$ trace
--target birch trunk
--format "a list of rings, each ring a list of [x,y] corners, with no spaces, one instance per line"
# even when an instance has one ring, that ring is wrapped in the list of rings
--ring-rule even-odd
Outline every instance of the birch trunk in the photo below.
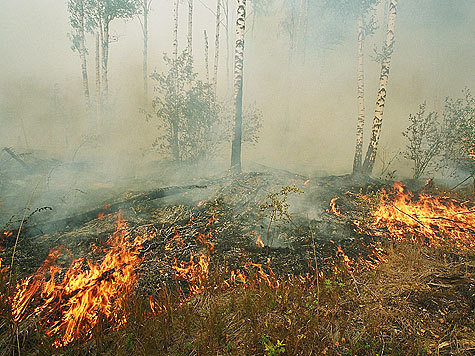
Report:
[[[230,87],[230,56],[229,25],[229,0],[226,0],[226,9],[225,13],[226,19],[226,92],[229,93]]]
[[[174,0],[174,15],[173,13],[174,21],[173,44],[174,74],[175,78],[174,93],[174,97],[175,117],[172,122],[171,133],[172,137],[171,144],[171,149],[173,157],[178,162],[180,158],[179,150],[178,131],[178,104],[177,100],[178,90],[178,74],[177,70],[178,66],[177,62],[178,58],[178,8],[179,5],[178,0]]]
[[[190,65],[192,62],[192,44],[193,24],[193,0],[188,0],[189,4],[188,19],[188,27],[187,46],[187,50],[188,58]]]
[[[96,32],[96,49],[95,47],[96,52],[95,61],[96,69],[95,73],[96,77],[96,115],[98,128],[100,131],[101,127],[101,113],[102,109],[101,100],[101,90],[100,67],[100,34]]]
[[[173,19],[174,23],[173,38],[173,59],[177,61],[178,55],[178,4],[179,6],[178,0],[174,0],[174,8]]]
[[[389,7],[386,40],[384,49],[384,57],[382,61],[380,80],[380,84],[374,117],[373,120],[372,132],[370,141],[363,165],[363,172],[369,175],[371,174],[374,166],[376,154],[380,136],[383,117],[383,113],[387,92],[387,86],[391,59],[391,55],[393,50],[395,22],[397,10],[397,0],[390,0]]]
[[[220,22],[220,17],[221,7],[220,9],[221,0],[217,0],[216,21],[215,45],[214,69],[213,84],[214,93],[214,97],[216,98],[217,90],[217,83],[218,69],[219,54],[219,50]]]
[[[204,30],[205,51],[205,66],[206,78],[206,82],[208,85],[210,81],[209,78],[209,51],[208,36],[206,30]]]
[[[108,61],[109,39],[109,24],[110,22],[107,18],[104,22],[103,26],[102,47],[102,77],[103,93],[102,91],[103,97],[108,95]]]
[[[143,70],[144,92],[144,102],[146,106],[148,103],[148,18],[149,4],[149,0],[143,0],[143,41],[144,39],[143,48]]]
[[[365,119],[364,90],[364,54],[363,52],[364,38],[363,15],[361,13],[358,18],[358,28],[357,32],[358,44],[358,56],[357,79],[357,92],[358,116],[356,130],[356,145],[353,166],[353,174],[360,172],[362,163],[362,156],[363,134]]]
[[[87,71],[86,52],[85,41],[84,18],[84,8],[82,0],[78,3],[81,7],[82,12],[80,21],[79,36],[79,53],[81,61],[81,65],[83,85],[86,102],[89,109],[90,107],[90,97],[88,79]]]
[[[245,5],[246,7],[246,0],[238,0],[238,4],[236,26],[236,40],[235,53],[234,76],[234,87],[235,109],[234,137],[232,142],[231,165],[231,174],[240,174],[242,169],[241,158],[242,134],[242,107],[243,85],[243,67],[244,45],[245,22],[246,12]]]

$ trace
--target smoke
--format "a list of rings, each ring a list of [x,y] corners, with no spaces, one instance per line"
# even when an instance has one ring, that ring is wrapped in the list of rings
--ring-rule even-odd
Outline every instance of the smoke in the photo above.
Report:
[[[136,182],[136,187],[147,185],[145,177],[163,166],[164,157],[151,148],[158,132],[158,120],[147,121],[139,109],[143,107],[142,58],[142,34],[139,22],[136,18],[127,21],[113,20],[110,31],[116,41],[110,43],[109,70],[111,103],[99,130],[96,116],[87,112],[83,95],[79,56],[73,51],[67,35],[70,31],[65,1],[43,0],[39,1],[17,0],[0,3],[0,20],[2,31],[0,66],[0,128],[1,146],[15,147],[18,151],[34,150],[60,162],[87,163],[89,168],[82,174],[63,165],[52,177],[71,189],[106,182]],[[357,112],[356,97],[356,67],[357,63],[356,20],[312,13],[308,23],[321,24],[317,33],[312,33],[305,45],[292,53],[289,49],[289,40],[282,22],[287,20],[281,6],[289,6],[289,2],[276,0],[270,9],[262,14],[253,15],[253,1],[249,1],[244,66],[244,106],[254,103],[262,109],[264,118],[260,141],[256,146],[244,146],[244,167],[257,163],[283,168],[307,175],[350,173],[353,158]],[[401,1],[396,21],[395,46],[392,61],[380,148],[387,156],[405,147],[401,133],[407,125],[407,116],[417,110],[419,104],[426,99],[430,110],[440,109],[446,96],[458,96],[463,88],[473,85],[471,73],[475,70],[474,28],[472,22],[475,12],[475,6],[471,0],[452,1]],[[149,21],[149,71],[164,71],[163,52],[172,53],[172,3],[154,0]],[[371,59],[375,45],[380,49],[384,36],[385,1],[374,11],[379,28],[374,35],[367,37],[365,44],[365,91],[366,109],[365,146],[368,140],[378,87],[380,65]],[[207,30],[210,40],[210,63],[214,56],[215,1],[195,1],[193,40],[194,66],[204,80],[204,47],[203,30]],[[232,93],[232,73],[234,40],[235,2],[229,1],[229,22],[224,16],[221,37],[218,88],[218,97],[229,100]],[[94,100],[94,35],[87,34],[89,89]],[[179,50],[186,48],[187,2],[180,4]],[[230,155],[230,143],[227,151],[223,151],[213,169],[226,172]],[[154,180],[153,185],[186,179],[181,173],[170,170],[168,178]],[[404,160],[400,160],[399,171],[402,175],[411,174]],[[226,30],[230,40],[226,44]]]

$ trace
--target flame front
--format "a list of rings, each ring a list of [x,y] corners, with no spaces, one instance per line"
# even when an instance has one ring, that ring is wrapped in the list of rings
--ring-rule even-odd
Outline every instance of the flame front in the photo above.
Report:
[[[406,191],[402,183],[396,183],[390,191],[383,190],[379,207],[373,213],[375,220],[374,225],[384,225],[393,237],[400,239],[409,238],[415,240],[422,237],[425,244],[436,246],[448,242],[452,243],[456,248],[471,248],[475,246],[475,207],[470,207],[466,204],[450,198],[433,196],[421,193],[416,199],[413,193]]]
[[[327,212],[335,214],[337,216],[341,216],[341,212],[336,202],[340,197],[336,197],[332,199],[330,203],[330,207],[331,208],[327,209]]]
[[[61,282],[56,284],[57,276],[63,271],[54,264],[61,253],[61,248],[56,248],[50,251],[47,259],[34,275],[19,283],[12,302],[12,310],[13,318],[16,322],[20,322],[32,316],[37,316],[47,335],[55,338],[53,345],[57,347],[66,345],[80,337],[90,338],[92,330],[98,323],[101,318],[112,321],[116,327],[122,325],[127,319],[124,309],[124,296],[128,294],[137,280],[136,270],[141,262],[140,249],[143,242],[154,236],[137,236],[134,240],[130,241],[126,228],[126,224],[121,218],[119,212],[114,233],[108,242],[111,246],[109,251],[101,262],[96,263],[82,258],[74,260],[65,272]],[[34,306],[34,310],[30,311],[29,305]]]

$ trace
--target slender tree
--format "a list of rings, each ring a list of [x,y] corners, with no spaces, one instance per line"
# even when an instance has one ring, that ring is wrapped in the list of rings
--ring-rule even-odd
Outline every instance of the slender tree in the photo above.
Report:
[[[365,174],[370,175],[372,172],[374,166],[377,149],[379,141],[383,117],[383,113],[387,92],[387,86],[391,60],[391,56],[394,48],[394,38],[395,22],[397,11],[397,0],[390,0],[388,13],[386,38],[381,61],[381,66],[380,83],[376,105],[375,113],[373,119],[372,132],[362,169]]]
[[[221,0],[217,0],[216,21],[215,42],[215,47],[214,68],[213,85],[214,93],[214,97],[216,97],[217,88],[217,84],[219,57],[220,32],[220,26]]]
[[[209,76],[209,45],[207,32],[208,31],[204,30],[205,52],[204,51],[205,56],[205,67],[206,79],[206,83],[208,84],[210,83]]]
[[[178,30],[179,8],[179,4],[178,0],[174,0],[173,15],[174,26],[173,31],[173,60],[174,72],[173,74],[174,78],[173,101],[174,108],[175,114],[175,118],[172,122],[171,129],[172,142],[171,147],[173,157],[177,162],[180,158],[180,155],[178,133],[178,80]]]
[[[81,60],[81,67],[83,86],[84,93],[87,105],[90,106],[90,98],[86,58],[87,50],[85,44],[85,33],[88,26],[86,15],[85,6],[82,0],[68,0],[68,10],[70,14],[69,20],[72,28],[73,28],[73,32],[70,37],[73,44],[72,49],[78,52]]]
[[[238,0],[236,27],[235,63],[234,64],[234,89],[235,111],[234,136],[232,143],[231,164],[231,174],[239,174],[242,169],[241,157],[242,135],[242,111],[243,89],[243,68],[244,46],[245,23],[246,13],[246,0]]]
[[[101,116],[102,112],[101,95],[101,81],[100,74],[101,76],[100,69],[100,34],[96,31],[96,36],[95,61],[96,68],[95,72],[96,78],[96,88],[95,92],[96,96],[96,113],[98,128],[99,130],[101,127]]]
[[[173,34],[173,51],[172,55],[174,60],[177,60],[178,56],[178,24],[179,6],[179,2],[178,0],[174,0],[173,13],[173,21],[174,25]]]
[[[142,31],[143,35],[143,61],[142,70],[143,74],[144,96],[144,102],[146,106],[148,103],[148,16],[151,6],[152,0],[143,0],[142,5],[142,12],[143,20],[140,20],[140,17],[138,17],[141,24]]]
[[[357,173],[361,170],[362,158],[363,135],[364,131],[365,116],[364,93],[364,50],[363,52],[364,44],[364,35],[365,37],[363,22],[363,14],[361,13],[358,17],[357,33],[358,43],[358,55],[357,78],[357,92],[358,114],[356,133],[356,143],[354,160],[353,165],[353,173]]]
[[[187,47],[187,52],[188,58],[190,65],[192,62],[192,45],[193,25],[193,0],[188,0],[188,5],[189,3],[188,10],[188,26]]]
[[[87,2],[87,10],[89,16],[93,22],[95,27],[100,31],[102,55],[102,76],[103,96],[107,95],[109,86],[108,81],[108,69],[109,49],[110,35],[109,37],[110,27],[110,23],[115,19],[129,19],[141,12],[142,0],[82,0]]]

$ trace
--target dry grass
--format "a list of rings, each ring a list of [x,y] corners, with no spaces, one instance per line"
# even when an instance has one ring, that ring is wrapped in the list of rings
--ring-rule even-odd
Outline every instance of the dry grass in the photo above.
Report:
[[[475,261],[473,253],[466,252],[456,254],[408,243],[397,243],[388,245],[388,262],[379,266],[376,270],[357,273],[351,278],[343,264],[336,268],[334,274],[321,281],[318,290],[315,281],[294,279],[284,282],[276,289],[261,283],[251,283],[250,287],[223,288],[221,277],[225,270],[214,271],[210,279],[210,286],[205,292],[180,305],[184,295],[163,290],[154,298],[166,307],[160,315],[151,315],[147,299],[136,296],[129,301],[130,318],[127,326],[119,330],[113,330],[102,324],[95,329],[93,339],[57,351],[49,346],[50,342],[33,322],[18,329],[18,340],[16,330],[8,319],[5,305],[2,306],[2,330],[3,354],[18,354],[18,343],[22,355],[60,354],[65,355],[90,354],[125,355],[355,355],[472,355],[475,351]]]

